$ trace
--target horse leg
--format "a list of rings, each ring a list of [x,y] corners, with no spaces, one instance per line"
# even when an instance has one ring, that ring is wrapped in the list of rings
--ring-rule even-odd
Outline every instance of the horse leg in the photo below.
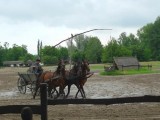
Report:
[[[59,97],[59,93],[56,88],[57,87],[52,88],[55,90],[52,92],[52,97],[55,91],[56,93],[56,97],[53,98],[56,99]]]
[[[82,91],[83,95],[83,98],[86,98],[85,92],[83,86],[81,86]]]
[[[80,84],[79,82],[80,88],[82,91],[83,96],[81,97],[86,98],[85,91],[84,92],[84,87],[83,87],[85,83],[87,80],[88,79],[83,79],[85,80],[81,80]],[[77,96],[80,91],[81,90],[78,90],[76,96],[77,99]]]
[[[64,87],[63,89],[63,99],[67,98],[65,96]]]
[[[55,89],[57,95],[57,97],[59,93],[56,88]]]
[[[80,92],[83,99],[84,97],[81,87],[78,85],[75,86],[79,89],[78,90],[75,97],[76,99],[79,91]]]
[[[81,88],[80,89],[82,90],[83,98],[86,98],[85,92],[83,87]],[[79,88],[76,94],[75,98],[77,98],[78,94],[80,91]]]
[[[57,87],[53,87],[50,93],[50,96],[52,99],[54,94],[56,91],[56,95],[58,96],[58,92],[56,88]],[[54,97],[54,99],[57,98],[57,97]]]
[[[76,94],[75,98],[77,98],[79,92],[80,92],[79,88]]]
[[[61,92],[63,96],[63,99],[65,99],[65,95],[64,88],[65,88],[63,84],[61,87]]]
[[[56,88],[57,87],[54,88],[57,94],[58,95],[54,98],[56,99],[60,96],[61,92],[60,87],[59,88],[59,93]]]
[[[59,88],[59,97],[60,95],[63,96],[61,95],[65,96],[64,88],[63,85],[60,85]]]
[[[33,95],[33,99],[35,99],[35,97],[39,88],[39,85],[36,85],[35,93]]]
[[[65,98],[67,98],[70,93],[70,91],[71,85],[68,85],[68,90],[67,94]]]
[[[47,96],[53,98],[53,95],[55,91],[53,88],[52,91],[51,90],[50,95]],[[48,93],[49,93],[49,92],[48,91]]]
[[[52,92],[52,88],[48,83],[48,97],[52,97],[52,93],[55,93],[53,92],[55,91]]]

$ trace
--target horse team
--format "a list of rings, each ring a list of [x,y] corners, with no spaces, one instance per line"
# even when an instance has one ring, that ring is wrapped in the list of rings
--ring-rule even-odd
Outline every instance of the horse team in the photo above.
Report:
[[[63,61],[64,60],[60,60],[60,61],[56,70],[54,71],[56,72],[47,71],[43,72],[39,77],[37,81],[35,92],[33,96],[34,100],[41,83],[47,83],[48,85],[48,97],[50,97],[52,98],[54,93],[56,92],[56,97],[54,97],[55,99],[62,95],[64,99],[68,97],[70,93],[70,89],[72,85],[74,85],[76,86],[78,90],[75,96],[75,98],[77,98],[79,91],[82,97],[82,98],[86,98],[85,92],[83,87],[89,77],[93,75],[94,74],[90,72],[89,64],[88,61],[84,60],[77,62],[74,64],[71,70],[67,70],[65,69],[65,65]],[[64,90],[66,86],[68,86],[68,91],[66,95]],[[59,87],[59,91],[55,88]]]

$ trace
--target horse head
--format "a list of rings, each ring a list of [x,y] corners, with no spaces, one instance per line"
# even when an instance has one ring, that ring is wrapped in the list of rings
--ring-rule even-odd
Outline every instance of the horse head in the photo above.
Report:
[[[79,62],[75,62],[71,70],[70,69],[70,74],[76,76],[80,76],[82,72],[82,68],[80,60]]]
[[[60,60],[58,64],[57,71],[56,69],[57,74],[59,74],[63,76],[65,73],[65,65],[63,61],[64,60]]]
[[[76,70],[77,76],[82,76],[82,62],[78,61],[80,62],[77,62],[77,72]]]
[[[89,63],[87,60],[82,60],[82,70],[85,75],[90,72]]]

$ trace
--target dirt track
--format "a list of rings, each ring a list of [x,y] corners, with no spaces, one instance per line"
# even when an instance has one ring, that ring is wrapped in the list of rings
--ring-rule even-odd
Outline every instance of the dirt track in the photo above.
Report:
[[[160,103],[141,103],[135,104],[125,104],[107,105],[109,106],[101,105],[64,105],[48,106],[48,119],[51,120],[97,120],[99,119],[104,120],[108,119],[109,120],[160,120]],[[90,78],[86,83],[84,88],[86,92],[87,98],[109,98],[118,97],[131,96],[154,95],[160,95],[160,74],[141,75],[123,76],[100,76],[96,74]],[[37,96],[36,100],[33,100],[29,90],[28,89],[27,94],[20,94],[16,86],[17,86],[18,72],[21,71],[21,72],[26,71],[26,68],[4,68],[0,70],[0,105],[17,104],[39,104],[39,99]],[[0,115],[0,120],[17,120],[21,119],[19,114],[9,114],[5,115]],[[68,97],[74,97],[77,90],[73,85],[71,92],[71,95]],[[40,115],[34,115],[34,120],[40,120]]]

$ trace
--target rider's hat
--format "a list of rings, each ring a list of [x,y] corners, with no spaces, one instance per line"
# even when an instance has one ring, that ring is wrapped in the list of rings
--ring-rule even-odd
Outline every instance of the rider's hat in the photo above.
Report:
[[[42,61],[38,58],[35,60],[40,62]]]

